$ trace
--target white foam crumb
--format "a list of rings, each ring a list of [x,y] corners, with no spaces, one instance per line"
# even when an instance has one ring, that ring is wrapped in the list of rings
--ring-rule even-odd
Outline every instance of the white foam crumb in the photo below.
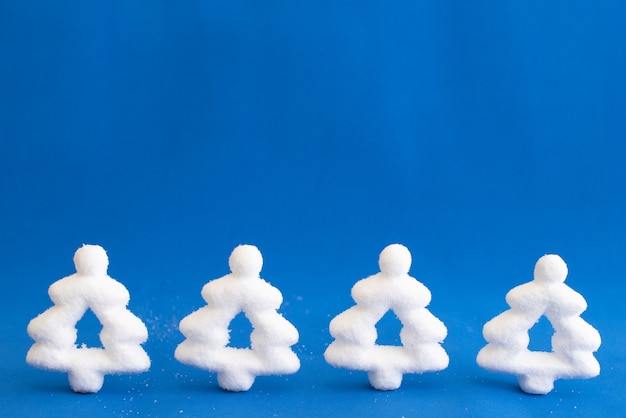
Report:
[[[140,344],[146,341],[148,336],[147,330],[143,322],[126,308],[130,298],[129,292],[123,285],[107,275],[108,258],[104,249],[97,245],[84,245],[75,252],[74,259],[76,273],[59,280],[51,285],[48,292],[54,305],[31,321],[27,328],[28,335],[36,341],[28,351],[26,359],[28,364],[42,369],[68,373],[69,382],[74,392],[87,393],[96,393],[102,388],[105,374],[136,372],[141,372],[150,368],[150,359]],[[90,308],[103,326],[100,336],[102,348],[89,348],[84,345],[76,347],[77,330],[75,325]]]
[[[336,367],[367,371],[370,384],[378,390],[393,390],[400,388],[404,373],[419,373],[444,370],[448,365],[449,359],[447,354],[440,344],[445,338],[447,334],[446,326],[425,307],[431,302],[431,293],[423,284],[408,275],[411,264],[411,254],[407,248],[399,244],[393,244],[386,247],[381,253],[379,259],[380,273],[358,281],[353,287],[351,293],[356,305],[336,316],[330,323],[330,333],[335,339],[326,349],[324,355],[327,362]],[[376,345],[377,335],[376,324],[389,310],[393,311],[403,324],[400,334],[402,346]]]
[[[254,245],[240,245],[234,249],[229,259],[230,274],[218,279],[211,281],[204,286],[201,293],[207,304],[181,320],[178,328],[186,338],[175,350],[175,358],[180,362],[217,373],[217,382],[222,389],[232,391],[248,391],[257,376],[290,374],[299,371],[300,361],[290,347],[299,341],[298,330],[277,311],[283,299],[280,291],[259,277],[263,263],[261,252]],[[228,325],[242,310],[254,329],[250,336],[251,348],[237,348],[228,346],[230,339]]]
[[[587,307],[587,303],[583,297],[564,283],[568,273],[567,265],[558,255],[550,254],[542,257],[537,261],[534,271],[534,280],[513,288],[506,296],[506,300],[511,308],[486,323],[483,329],[483,335],[488,344],[481,349],[477,357],[477,364],[488,370],[516,375],[522,391],[532,394],[546,394],[553,390],[555,379],[592,378],[599,374],[600,366],[593,354],[599,348],[601,341],[599,332],[580,317]],[[551,323],[555,331],[552,337],[552,352],[536,352],[528,350],[529,338],[528,331],[544,314]]]

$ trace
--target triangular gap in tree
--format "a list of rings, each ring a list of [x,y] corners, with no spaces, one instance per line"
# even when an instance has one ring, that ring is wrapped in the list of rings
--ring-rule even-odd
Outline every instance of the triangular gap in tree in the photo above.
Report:
[[[402,328],[402,324],[396,315],[392,310],[388,310],[382,318],[378,322],[376,326],[378,337],[375,344],[382,345],[386,345],[401,346],[400,332]]]
[[[244,312],[240,312],[230,323],[228,327],[230,331],[230,341],[228,345],[229,347],[242,348],[251,348],[250,336],[253,329],[252,325],[245,315]]]
[[[102,329],[102,325],[91,309],[87,309],[85,313],[75,326],[77,333],[76,346],[79,348],[83,347],[94,348],[102,348],[102,344],[99,335]]]
[[[530,339],[528,349],[532,351],[552,352],[551,343],[551,339],[554,333],[552,325],[546,316],[544,314],[539,320],[528,332]]]

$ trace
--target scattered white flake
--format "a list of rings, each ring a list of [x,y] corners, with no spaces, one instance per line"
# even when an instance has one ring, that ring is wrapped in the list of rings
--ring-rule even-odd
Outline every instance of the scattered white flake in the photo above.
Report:
[[[77,273],[59,280],[51,285],[48,292],[54,306],[50,308],[29,322],[27,332],[35,341],[28,352],[26,359],[27,363],[33,366],[48,370],[68,373],[69,382],[74,392],[89,393],[99,392],[103,384],[105,374],[146,371],[150,366],[150,359],[140,344],[146,341],[148,336],[147,330],[143,322],[126,308],[130,298],[129,292],[123,285],[107,275],[108,258],[104,249],[97,245],[84,245],[75,252],[74,260]],[[77,331],[75,325],[89,308],[103,325],[100,337],[103,348],[88,348],[84,343],[80,348],[76,346]]]
[[[246,391],[250,389],[256,377],[260,375],[292,374],[298,371],[300,367],[299,359],[290,347],[299,340],[298,330],[277,311],[283,300],[281,292],[264,280],[259,277],[263,262],[261,253],[254,245],[240,245],[234,249],[229,259],[230,274],[207,283],[200,292],[207,304],[181,320],[179,327],[181,332],[186,338],[176,349],[175,358],[180,362],[204,369],[216,372],[219,386],[228,391]],[[242,349],[227,346],[230,340],[228,325],[242,310],[254,328],[250,336],[251,348]]]
[[[565,378],[591,378],[599,375],[600,367],[593,354],[600,346],[601,340],[599,332],[581,318],[580,314],[586,310],[587,304],[583,297],[564,283],[568,272],[565,262],[557,255],[544,255],[537,261],[534,271],[534,280],[516,287],[506,294],[506,300],[511,308],[486,323],[483,329],[483,336],[488,343],[478,354],[476,363],[488,370],[516,375],[522,390],[532,394],[547,394],[553,389],[555,380]],[[528,331],[544,314],[550,322],[555,330],[552,340],[552,352],[535,352],[528,350],[529,338]]]
[[[381,390],[394,390],[400,388],[404,373],[419,373],[443,370],[448,366],[449,358],[440,344],[447,336],[446,326],[426,308],[431,299],[431,293],[423,284],[408,275],[411,264],[411,254],[407,248],[399,244],[393,244],[386,247],[381,253],[379,259],[380,273],[358,281],[353,287],[351,293],[356,305],[335,317],[330,323],[330,333],[335,339],[327,348],[324,354],[326,361],[336,367],[367,371],[370,384],[375,388]],[[403,324],[400,334],[401,346],[376,345],[377,333],[375,325],[389,310],[393,311]]]

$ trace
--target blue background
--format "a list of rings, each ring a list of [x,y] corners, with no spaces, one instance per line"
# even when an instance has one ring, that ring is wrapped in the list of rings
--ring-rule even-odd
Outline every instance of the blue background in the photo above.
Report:
[[[0,416],[344,416],[615,416],[626,409],[624,273],[626,186],[626,6],[620,1],[283,1],[54,1],[6,0],[0,3],[0,296]],[[102,391],[94,395],[73,395],[65,375],[30,368],[23,359],[32,342],[25,331],[29,320],[52,305],[45,291],[52,282],[73,272],[72,255],[82,243],[98,243],[108,250],[111,274],[131,291],[130,309],[145,321],[151,336],[145,347],[154,362],[149,373],[107,377]],[[201,285],[228,272],[227,257],[238,243],[255,243],[265,255],[264,277],[282,291],[285,301],[281,311],[300,331],[301,372],[291,376],[258,378],[249,393],[231,394],[218,390],[215,375],[175,362],[172,351],[183,338],[176,327],[181,318],[203,305]],[[434,293],[430,310],[448,325],[449,368],[437,374],[406,375],[401,390],[381,393],[370,388],[365,373],[334,369],[323,361],[330,318],[354,304],[348,292],[355,281],[376,272],[379,251],[392,242],[404,243],[413,253],[412,273]],[[533,263],[545,253],[559,253],[571,268],[567,284],[584,295],[590,306],[582,317],[598,329],[604,341],[597,355],[603,370],[594,380],[557,381],[555,391],[543,397],[520,393],[514,377],[489,373],[475,365],[475,355],[483,345],[482,324],[508,307],[503,297],[510,288],[532,279]],[[530,334],[547,342],[550,326]],[[382,322],[396,332],[400,326],[387,316]]]

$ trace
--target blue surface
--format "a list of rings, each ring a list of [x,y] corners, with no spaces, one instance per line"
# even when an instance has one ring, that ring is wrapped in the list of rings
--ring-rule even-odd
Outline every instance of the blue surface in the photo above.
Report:
[[[0,276],[4,287],[0,295],[0,416],[482,416],[614,416],[625,410],[626,355],[623,262],[626,246],[626,140],[626,7],[622,1],[539,2],[295,1],[84,2],[9,0],[0,3]],[[32,342],[25,331],[28,320],[52,305],[45,291],[52,282],[73,272],[71,256],[82,243],[100,243],[110,253],[110,273],[131,291],[130,309],[145,321],[151,334],[146,346],[154,365],[144,374],[107,377],[98,395],[73,395],[65,376],[28,367],[23,359]],[[284,293],[283,314],[300,329],[301,372],[288,377],[259,377],[249,393],[231,394],[218,390],[215,375],[176,363],[172,351],[182,339],[177,322],[202,304],[201,285],[226,273],[229,252],[239,243],[255,243],[265,255],[264,277]],[[436,374],[406,375],[402,388],[392,393],[370,390],[365,373],[334,369],[323,362],[330,318],[353,304],[348,292],[356,280],[376,272],[378,251],[391,242],[405,243],[413,253],[412,273],[433,291],[431,311],[446,323],[450,333],[444,344],[451,358],[450,368]],[[534,261],[545,253],[559,253],[570,266],[568,284],[586,297],[589,307],[582,317],[598,329],[604,341],[597,355],[603,370],[594,380],[557,381],[555,391],[545,396],[529,396],[518,391],[514,377],[483,372],[473,359],[484,343],[480,330],[486,321],[507,308],[503,297],[510,288],[531,279]]]

